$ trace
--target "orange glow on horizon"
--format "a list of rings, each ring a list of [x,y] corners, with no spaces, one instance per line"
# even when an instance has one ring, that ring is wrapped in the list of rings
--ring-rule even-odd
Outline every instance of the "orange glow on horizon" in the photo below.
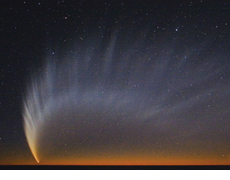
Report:
[[[169,158],[164,157],[158,158],[144,157],[138,156],[140,157],[118,157],[108,158],[110,157],[105,158],[101,157],[97,158],[98,157],[88,158],[77,158],[67,159],[63,158],[47,159],[41,159],[43,160],[37,162],[39,162],[39,164],[30,156],[21,156],[21,158],[13,159],[6,159],[5,162],[0,162],[0,164],[4,165],[141,165],[139,166],[146,165],[159,165],[157,166],[166,165],[230,165],[230,164],[229,160],[225,159],[209,158],[194,158],[188,157],[190,158],[182,157],[184,158],[177,157],[179,158],[167,157]]]
[[[34,157],[29,150],[24,150],[19,148],[19,152],[13,156],[9,151],[5,154],[4,158],[0,159],[0,165],[140,165],[138,166],[145,165],[154,165],[158,166],[165,165],[230,165],[230,156],[224,156],[220,155],[220,156],[210,154],[201,154],[196,156],[191,154],[187,155],[178,154],[178,155],[161,154],[153,153],[155,154],[137,153],[122,153],[116,155],[115,153],[106,156],[104,155],[99,156],[95,154],[91,154],[85,153],[84,156],[79,154],[78,155],[74,154],[70,155],[70,153],[67,158],[66,154],[61,156],[55,155],[38,156],[41,158],[37,162]]]

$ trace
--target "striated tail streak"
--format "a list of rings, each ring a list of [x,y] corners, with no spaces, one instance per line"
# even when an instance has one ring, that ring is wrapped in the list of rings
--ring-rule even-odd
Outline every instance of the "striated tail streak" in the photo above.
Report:
[[[39,164],[40,161],[38,155],[38,151],[37,146],[38,148],[38,143],[39,129],[42,124],[43,115],[40,108],[41,108],[41,101],[39,98],[39,87],[36,85],[32,85],[28,91],[27,95],[25,99],[23,107],[24,107],[23,113],[24,123],[24,129],[27,141],[31,151],[35,159]]]
[[[28,110],[26,115],[25,113],[24,116],[24,128],[28,144],[33,155],[36,161],[39,163],[39,160],[37,156],[38,156],[37,153],[37,147],[36,143],[37,135],[37,131],[35,126],[32,121],[29,117]]]

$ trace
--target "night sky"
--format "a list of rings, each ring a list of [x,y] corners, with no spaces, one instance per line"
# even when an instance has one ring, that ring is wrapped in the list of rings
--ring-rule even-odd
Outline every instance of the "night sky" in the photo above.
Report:
[[[1,0],[0,5],[0,69],[1,73],[0,104],[0,165],[34,165],[38,164],[51,165],[201,165],[230,165],[230,25],[230,3],[226,1],[210,1],[206,0],[192,1],[94,1],[90,0],[86,1],[61,0],[53,1],[21,1]]]

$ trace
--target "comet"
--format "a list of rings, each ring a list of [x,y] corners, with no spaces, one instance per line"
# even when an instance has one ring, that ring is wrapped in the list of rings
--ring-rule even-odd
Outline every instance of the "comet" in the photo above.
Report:
[[[116,144],[116,148],[123,148],[135,150],[141,152],[140,148],[151,150],[151,148],[156,148],[156,151],[162,147],[157,148],[156,142],[162,137],[162,142],[166,142],[170,143],[171,136],[170,132],[176,134],[175,137],[179,137],[181,142],[186,142],[186,133],[189,138],[197,129],[190,129],[184,134],[181,129],[189,115],[194,117],[193,106],[197,109],[201,108],[206,101],[211,99],[211,93],[218,92],[220,86],[211,85],[203,88],[202,84],[209,84],[211,78],[217,77],[222,67],[216,68],[215,63],[209,66],[202,62],[196,66],[193,66],[192,59],[195,55],[189,55],[187,47],[183,52],[183,49],[174,49],[178,53],[177,58],[168,54],[165,50],[160,53],[156,53],[153,45],[149,44],[144,44],[142,40],[135,42],[129,42],[130,46],[116,35],[111,35],[111,39],[106,42],[100,43],[95,40],[90,39],[86,45],[81,45],[78,49],[70,48],[64,55],[64,52],[52,52],[46,59],[42,70],[33,75],[27,83],[27,88],[23,102],[23,124],[27,142],[33,156],[37,163],[40,163],[43,158],[44,152],[49,150],[49,146],[53,146],[51,154],[57,145],[58,154],[60,149],[64,149],[64,151],[83,152],[85,147],[88,149],[102,148],[102,151],[110,151]],[[202,121],[205,117],[199,116],[199,121]]]

